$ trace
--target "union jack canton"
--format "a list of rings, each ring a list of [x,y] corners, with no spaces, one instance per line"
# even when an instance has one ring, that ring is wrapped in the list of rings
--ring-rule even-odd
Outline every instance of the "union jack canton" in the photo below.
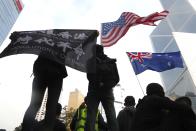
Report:
[[[129,58],[133,68],[136,75],[141,73],[145,71],[146,70],[150,70],[158,72],[162,72],[168,70],[176,68],[183,68],[183,62],[182,60],[180,51],[175,52],[159,53],[139,52],[127,52],[127,54]]]

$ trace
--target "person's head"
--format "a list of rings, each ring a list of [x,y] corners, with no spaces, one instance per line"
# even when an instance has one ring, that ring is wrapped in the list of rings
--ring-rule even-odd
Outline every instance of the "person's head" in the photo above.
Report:
[[[161,96],[161,97],[165,95],[163,88],[160,84],[156,83],[151,83],[147,85],[146,92],[147,95],[154,95]]]
[[[132,96],[127,96],[124,100],[124,106],[127,106],[125,107],[130,106],[134,106],[135,104],[135,98]]]
[[[96,55],[98,56],[102,56],[104,54],[103,47],[102,45],[96,44]]]
[[[62,105],[59,103],[57,103],[56,112],[56,116],[60,116],[62,108]]]
[[[178,98],[174,101],[181,104],[186,105],[190,107],[192,106],[192,103],[190,98],[185,96],[183,96]]]

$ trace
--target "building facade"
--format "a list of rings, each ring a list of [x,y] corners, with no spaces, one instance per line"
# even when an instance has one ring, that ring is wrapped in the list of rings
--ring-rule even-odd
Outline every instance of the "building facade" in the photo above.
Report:
[[[77,109],[84,100],[84,97],[82,93],[77,89],[75,89],[75,91],[70,92],[69,97],[68,106],[69,110],[70,108]]]
[[[0,16],[0,45],[1,45],[7,36],[9,32],[13,26],[19,15],[23,8],[23,4],[22,4],[21,0],[0,0],[0,13],[1,11]]]
[[[46,89],[42,103],[40,108],[39,111],[38,111],[35,119],[38,121],[40,121],[44,119],[45,115],[46,107],[48,95],[48,89]]]
[[[196,68],[194,67],[193,66],[193,61],[191,62],[187,62],[187,58],[189,57],[184,57],[187,55],[193,59],[191,60],[195,60],[192,58],[196,58],[196,52],[192,52],[191,56],[189,50],[191,49],[191,45],[186,51],[181,45],[183,40],[183,45],[185,44],[189,44],[191,39],[180,39],[179,37],[177,41],[177,35],[176,37],[175,32],[196,33],[196,26],[194,26],[194,25],[196,21],[196,12],[191,0],[160,0],[161,3],[164,9],[169,11],[169,14],[166,19],[162,20],[159,24],[153,31],[150,36],[151,39],[154,52],[160,53],[169,52],[181,51],[184,63],[184,68],[178,68],[167,71],[160,73],[161,74],[162,82],[165,88],[166,94],[167,95],[175,99],[176,97],[185,95],[189,96],[192,100],[196,98],[195,96],[196,92],[195,81],[196,83],[196,74],[193,72],[196,72]],[[193,105],[195,105],[194,102]]]

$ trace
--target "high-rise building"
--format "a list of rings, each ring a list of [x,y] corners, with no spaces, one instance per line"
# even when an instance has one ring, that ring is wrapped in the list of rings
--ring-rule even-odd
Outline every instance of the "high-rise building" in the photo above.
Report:
[[[0,0],[0,45],[2,44],[9,32],[13,26],[15,22],[23,8],[23,4],[22,4],[21,0]]]
[[[186,39],[178,39],[177,41],[177,36],[174,34],[177,32],[185,32],[190,34],[192,33],[196,33],[196,28],[195,24],[196,20],[196,12],[193,5],[192,0],[160,0],[161,3],[164,9],[169,11],[169,14],[166,19],[162,20],[159,24],[153,31],[151,34],[151,39],[154,51],[154,52],[158,53],[169,52],[181,51],[184,63],[184,68],[178,68],[167,71],[160,73],[161,74],[162,82],[165,88],[166,94],[171,97],[173,98],[190,94],[196,94],[196,86],[195,88],[196,80],[196,67],[195,69],[196,63],[193,67],[194,62],[192,62],[196,60],[196,52],[194,51],[190,52],[191,48],[192,48],[189,44],[192,38]],[[182,45],[187,47],[187,51],[179,45]],[[186,61],[191,57],[192,61],[190,62]],[[192,95],[191,97],[193,100],[193,96],[196,96],[196,95]],[[195,105],[194,102],[193,105]],[[189,57],[184,57],[187,56]]]
[[[48,89],[46,89],[42,103],[40,108],[39,111],[38,111],[35,119],[38,121],[39,121],[43,120],[45,116],[46,106],[48,95]]]
[[[70,108],[77,109],[84,100],[84,97],[82,93],[77,89],[75,89],[75,91],[70,92],[69,97],[68,106],[69,110]]]

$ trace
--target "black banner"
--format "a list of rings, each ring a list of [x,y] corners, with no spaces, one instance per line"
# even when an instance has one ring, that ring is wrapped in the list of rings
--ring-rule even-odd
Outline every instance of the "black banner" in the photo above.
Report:
[[[69,30],[63,29],[53,29],[49,30],[26,31],[13,32],[10,37],[11,41],[11,43],[4,49],[0,55],[0,58],[11,55],[18,54],[32,54],[41,55],[57,62],[78,70],[84,72],[94,72],[95,66],[95,47],[97,39],[98,34],[98,30],[75,30],[67,29]]]

